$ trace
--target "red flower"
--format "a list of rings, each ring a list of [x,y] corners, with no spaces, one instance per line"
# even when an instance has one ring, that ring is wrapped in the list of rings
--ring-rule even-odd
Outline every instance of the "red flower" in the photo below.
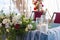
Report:
[[[37,1],[33,3],[35,4],[33,5],[36,5]]]
[[[14,26],[17,31],[20,27],[20,26],[21,25],[17,24]]]
[[[35,8],[34,6],[34,10],[37,10],[36,6]]]

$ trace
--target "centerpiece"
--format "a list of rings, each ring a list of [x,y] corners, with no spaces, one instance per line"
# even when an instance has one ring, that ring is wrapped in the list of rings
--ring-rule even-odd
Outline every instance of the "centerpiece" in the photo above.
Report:
[[[34,30],[35,28],[35,23],[31,21],[33,20],[30,18],[26,18],[25,15],[21,15],[21,16],[17,14],[12,13],[5,15],[7,14],[3,13],[0,15],[0,35],[5,35],[7,37],[4,39],[11,40],[15,40],[19,39],[20,40],[24,40],[25,34],[30,30]],[[2,39],[3,39],[3,38],[2,37]]]

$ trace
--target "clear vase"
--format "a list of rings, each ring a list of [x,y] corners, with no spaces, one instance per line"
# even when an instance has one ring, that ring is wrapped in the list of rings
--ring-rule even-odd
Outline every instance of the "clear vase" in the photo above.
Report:
[[[37,30],[40,30],[40,32],[47,33],[48,29],[48,21],[45,17],[45,15],[41,15],[41,17],[36,20]]]

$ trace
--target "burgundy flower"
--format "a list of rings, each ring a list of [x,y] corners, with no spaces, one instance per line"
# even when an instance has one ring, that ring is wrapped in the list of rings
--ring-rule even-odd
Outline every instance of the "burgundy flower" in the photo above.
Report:
[[[43,3],[42,6],[43,7],[44,7]]]
[[[20,24],[17,24],[14,26],[17,31],[20,27]]]
[[[35,8],[34,6],[34,10],[37,10],[36,6]]]

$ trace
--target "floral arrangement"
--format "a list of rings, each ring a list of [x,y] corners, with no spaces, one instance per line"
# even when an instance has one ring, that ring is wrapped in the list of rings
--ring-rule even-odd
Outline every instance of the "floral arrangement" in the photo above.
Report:
[[[44,7],[44,5],[42,3],[43,0],[33,0],[34,7],[34,11],[42,11],[42,7]]]
[[[26,33],[26,32],[30,30],[34,30],[35,28],[34,24],[35,25],[34,21],[33,23],[31,18],[26,18],[25,15],[21,15],[23,16],[16,14],[12,13],[8,14],[3,13],[1,14],[0,15],[0,34],[7,34],[11,37],[7,37],[12,40],[14,38],[15,40],[16,35],[22,35]],[[15,37],[12,37],[13,36]]]

